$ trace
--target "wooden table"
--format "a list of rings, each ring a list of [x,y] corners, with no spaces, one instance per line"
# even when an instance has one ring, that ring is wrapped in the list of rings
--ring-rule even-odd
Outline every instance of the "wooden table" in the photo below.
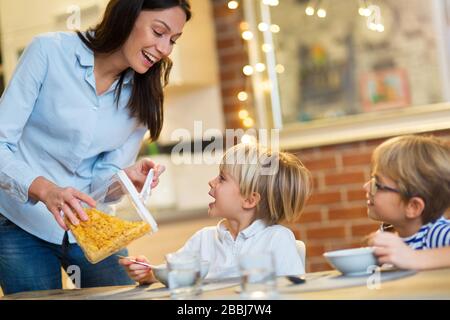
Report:
[[[450,268],[444,269],[420,272],[406,277],[381,283],[379,289],[371,289],[365,284],[352,287],[306,292],[296,292],[294,286],[289,287],[288,283],[285,278],[279,280],[281,294],[280,299],[318,300],[337,299],[351,299],[349,300],[363,299],[450,299]],[[155,299],[168,299],[167,290],[163,288],[161,284],[155,284],[150,287],[104,287],[74,290],[56,290],[33,292],[20,293],[3,297],[3,300],[32,300],[36,299],[55,300],[76,300],[93,299],[110,294],[114,294],[110,298],[121,299],[121,294],[120,292],[133,292],[138,293],[131,298],[146,299],[144,295],[139,295],[139,290],[145,294],[162,292],[166,293]],[[231,286],[231,287],[205,292],[198,299],[239,299],[238,286]],[[306,276],[312,278],[322,275],[321,273],[311,273]],[[338,272],[328,272],[329,276]],[[298,285],[299,291],[302,285]],[[127,298],[126,294],[122,298]]]

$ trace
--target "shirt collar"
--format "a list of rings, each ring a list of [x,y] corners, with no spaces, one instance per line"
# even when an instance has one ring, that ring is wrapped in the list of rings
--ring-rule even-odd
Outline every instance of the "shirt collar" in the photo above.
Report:
[[[249,226],[245,229],[240,232],[238,236],[240,235],[245,239],[247,239],[255,235],[266,228],[267,228],[267,224],[261,219],[257,219]],[[217,230],[219,237],[220,240],[223,241],[229,232],[228,228],[227,228],[225,223],[227,219],[222,219],[224,220],[219,221],[217,225]]]
[[[93,67],[94,65],[94,55],[93,51],[86,46],[81,39],[79,39],[79,43],[76,49],[75,53],[77,57],[79,64],[84,67]]]
[[[81,39],[79,39],[79,43],[76,49],[75,54],[79,63],[82,67],[94,67],[94,55],[93,51],[86,46]],[[129,71],[128,69],[124,78],[123,84],[133,83],[134,77],[135,72],[130,68]]]
[[[408,242],[412,241],[413,240],[419,236],[422,236],[424,232],[428,232],[427,230],[431,228],[434,224],[445,222],[447,220],[443,217],[440,218],[433,222],[429,222],[428,224],[424,225],[422,225],[420,229],[413,235],[405,238],[402,238],[403,241]]]

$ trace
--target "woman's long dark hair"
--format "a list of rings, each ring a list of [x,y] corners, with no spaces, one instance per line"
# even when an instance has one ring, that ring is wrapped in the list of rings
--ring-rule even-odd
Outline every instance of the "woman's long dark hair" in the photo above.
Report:
[[[179,7],[183,9],[186,15],[186,21],[190,20],[191,16],[191,11],[189,0],[111,0],[108,4],[102,21],[95,27],[90,29],[84,34],[79,31],[77,33],[83,43],[95,53],[111,53],[121,48],[128,38],[131,33],[137,19],[142,10],[162,10],[175,7]],[[172,64],[170,58],[164,58],[154,65],[144,74],[135,73],[132,93],[127,106],[130,110],[130,114],[135,117],[143,124],[147,126],[150,132],[150,137],[153,142],[158,138],[162,129],[164,117],[163,108],[164,97],[163,92],[163,88],[167,85]],[[120,96],[124,79],[128,70],[124,70],[120,75],[116,90],[116,100],[118,103]]]

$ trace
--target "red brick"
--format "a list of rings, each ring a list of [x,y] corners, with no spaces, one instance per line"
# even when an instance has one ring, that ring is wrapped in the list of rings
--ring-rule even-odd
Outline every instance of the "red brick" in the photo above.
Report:
[[[321,257],[325,251],[325,247],[322,245],[306,245],[306,253],[307,257]]]
[[[303,163],[308,169],[312,171],[326,169],[331,169],[336,168],[336,161],[335,157],[331,157],[314,159],[302,159],[301,154],[297,154],[297,155]]]
[[[344,226],[339,226],[341,227],[326,227],[316,228],[312,229],[312,228],[307,229],[307,236],[308,240],[318,239],[345,238],[345,230]]]
[[[371,152],[369,153],[357,153],[347,154],[343,155],[342,160],[343,158],[343,165],[346,166],[361,165],[365,165],[370,166],[372,154]]]
[[[235,38],[224,38],[222,39],[218,39],[217,44],[218,49],[220,50],[230,48],[237,46],[241,47],[239,46],[243,45]]]
[[[243,51],[234,51],[220,56],[220,63],[222,63],[226,65],[231,64],[238,64],[242,67],[240,69],[242,73],[242,69],[248,62],[248,58],[247,54]]]
[[[388,138],[378,139],[369,140],[365,142],[366,144],[366,146],[370,147],[375,148],[379,145],[385,141],[389,139],[389,136]]]
[[[341,173],[337,174],[327,174],[325,177],[325,181],[326,185],[337,185],[348,184],[359,183],[363,184],[365,180],[365,176],[363,172],[360,171],[358,172]]]
[[[341,151],[354,150],[358,150],[361,146],[361,142],[349,142],[351,143],[346,143],[334,145],[323,146],[318,148],[320,151],[321,152],[327,153],[330,152],[335,153]]]
[[[237,129],[242,128],[244,127],[242,121],[240,119],[236,118],[237,119],[227,119],[226,124],[226,129]]]
[[[362,225],[354,225],[351,227],[351,231],[352,237],[361,236],[366,236],[373,232],[378,230],[379,226],[379,223],[377,223],[373,222],[375,223],[370,223]]]
[[[324,258],[322,260],[325,262],[319,262],[307,263],[308,265],[308,272],[318,272],[332,270],[333,268],[328,264]]]
[[[361,186],[361,189],[359,190],[348,190],[347,193],[347,200],[349,201],[366,200],[366,192]]]
[[[314,211],[312,212],[303,212],[300,217],[296,222],[302,224],[300,223],[318,222],[322,220],[320,211]]]
[[[222,2],[224,3],[216,4],[215,4],[213,8],[214,16],[215,18],[231,16],[235,14],[239,11],[229,9],[226,2]]]
[[[238,93],[243,90],[243,88],[239,86],[232,86],[234,87],[226,88],[222,88],[222,94],[225,96],[237,96]]]
[[[339,220],[341,219],[348,220],[367,217],[367,207],[360,206],[362,207],[345,208],[339,209],[330,209],[328,213],[328,218],[331,220]]]
[[[303,233],[298,229],[291,229],[294,234],[295,239],[300,239],[300,240],[304,238]]]
[[[223,69],[220,74],[220,77],[221,81],[225,81],[238,80],[242,78],[242,73],[238,72],[238,70],[232,68],[230,69]]]
[[[326,204],[339,203],[341,200],[341,196],[340,192],[313,192],[313,193],[310,199],[308,200],[307,205],[319,204],[323,205]]]

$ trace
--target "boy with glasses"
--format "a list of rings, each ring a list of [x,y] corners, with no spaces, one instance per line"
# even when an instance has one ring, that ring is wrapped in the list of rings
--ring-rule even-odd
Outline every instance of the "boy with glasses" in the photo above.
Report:
[[[372,159],[372,177],[365,185],[369,218],[382,222],[381,231],[393,229],[395,233],[385,232],[377,232],[369,239],[369,244],[375,246],[375,253],[380,263],[391,263],[400,268],[411,269],[429,269],[450,266],[450,221],[443,217],[450,204],[450,145],[435,137],[415,136],[409,135],[389,139],[375,149]]]

